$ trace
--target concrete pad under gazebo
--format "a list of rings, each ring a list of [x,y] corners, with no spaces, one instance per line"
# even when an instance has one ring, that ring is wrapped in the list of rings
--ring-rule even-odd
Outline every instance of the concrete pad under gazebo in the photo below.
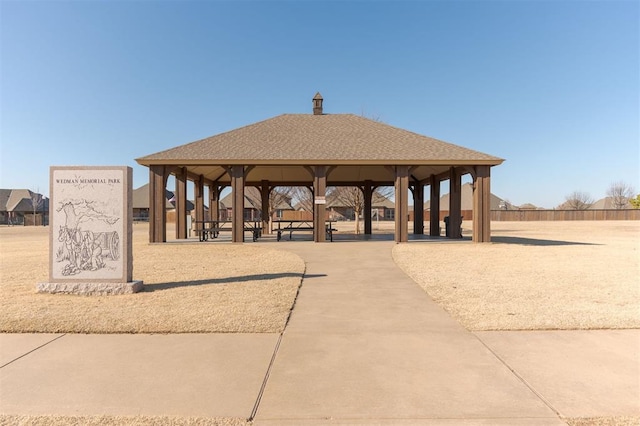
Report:
[[[450,191],[449,212],[450,238],[460,238],[461,212],[461,177],[469,173],[473,180],[473,242],[490,242],[490,168],[503,163],[503,159],[391,126],[352,114],[323,114],[323,97],[318,92],[313,99],[313,114],[285,114],[227,132],[136,159],[139,164],[149,167],[150,179],[149,241],[166,242],[166,220],[163,207],[165,188],[169,175],[174,174],[177,217],[176,239],[187,238],[186,219],[186,182],[191,179],[195,184],[195,221],[204,220],[204,187],[208,186],[210,217],[216,217],[220,191],[229,185],[232,190],[232,242],[244,242],[244,226],[243,207],[244,189],[247,185],[261,189],[263,211],[268,211],[270,191],[277,186],[304,186],[313,188],[314,202],[313,216],[314,242],[325,242],[326,206],[326,190],[328,186],[356,186],[362,190],[364,197],[364,234],[372,234],[371,199],[376,187],[395,186],[395,242],[408,242],[408,194],[411,189],[414,206],[414,234],[424,234],[424,187],[430,186],[430,236],[439,236],[440,181],[449,180]]]

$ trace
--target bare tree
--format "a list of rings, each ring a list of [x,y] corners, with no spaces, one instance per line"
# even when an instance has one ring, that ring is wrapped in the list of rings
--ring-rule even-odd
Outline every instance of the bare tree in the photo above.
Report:
[[[283,209],[288,208],[291,204],[294,187],[286,187],[276,187],[272,189],[269,198],[269,210],[268,214],[269,224],[269,230],[272,231],[272,221],[274,213],[279,209]]]
[[[359,217],[364,208],[364,195],[362,190],[358,187],[334,187],[330,189],[329,196],[332,204],[349,208],[353,210],[355,222],[355,233],[360,235]]]
[[[564,208],[572,210],[586,210],[593,204],[593,200],[589,194],[585,192],[581,191],[574,191],[565,198]]]
[[[633,196],[634,191],[633,187],[622,181],[616,181],[611,184],[608,189],[606,193],[607,197],[611,198],[612,205],[614,209],[622,209],[626,208],[629,203],[630,198]]]
[[[330,189],[328,197],[331,203],[337,205],[349,208],[353,211],[355,223],[355,233],[360,235],[360,217],[364,210],[364,192],[360,187],[350,186],[348,187],[334,187]],[[389,197],[393,192],[393,187],[377,187],[372,195],[372,202],[374,203],[378,200]]]
[[[43,201],[43,196],[37,192],[35,192],[29,191],[31,196],[31,199],[30,199],[33,210],[33,224],[35,227],[36,223],[36,213],[39,207],[42,205]],[[43,218],[43,225],[44,223],[44,216]]]
[[[311,188],[303,186],[297,187],[292,187],[292,203],[297,205],[304,210],[309,212],[313,212],[313,193]]]

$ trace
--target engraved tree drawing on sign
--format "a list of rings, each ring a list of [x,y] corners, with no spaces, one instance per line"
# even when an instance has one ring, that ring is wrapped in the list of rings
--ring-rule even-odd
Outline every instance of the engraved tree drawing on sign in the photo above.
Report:
[[[105,214],[97,210],[95,206],[96,202],[84,200],[66,200],[58,204],[57,212],[63,212],[65,216],[65,224],[60,226],[57,239],[60,244],[56,253],[57,262],[67,262],[62,271],[62,275],[66,276],[78,274],[83,271],[95,271],[107,267],[105,260],[117,261],[120,256],[120,236],[117,231],[108,230],[110,226],[116,223],[120,218]]]

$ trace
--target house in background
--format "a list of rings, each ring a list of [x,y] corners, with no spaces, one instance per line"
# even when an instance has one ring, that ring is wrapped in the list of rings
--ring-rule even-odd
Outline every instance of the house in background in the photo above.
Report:
[[[614,202],[613,197],[606,197],[601,199],[594,202],[589,208],[589,210],[612,210],[617,208]],[[623,208],[624,209],[632,209],[633,207],[628,200]]]
[[[465,221],[473,219],[473,187],[471,183],[466,183],[461,186],[461,213]],[[516,210],[517,208],[508,202],[490,192],[490,210]],[[444,220],[444,217],[448,216],[449,214],[448,208],[450,195],[448,193],[440,197],[440,221]],[[425,210],[425,218],[429,216],[426,213],[429,210]],[[412,214],[410,220],[414,220]]]
[[[49,221],[49,199],[41,194],[33,192],[27,189],[0,189],[0,224],[13,225],[48,225]]]
[[[473,216],[473,188],[471,183],[466,183],[461,186],[461,213],[464,220],[471,220]],[[490,210],[517,210],[520,208],[513,205],[507,201],[491,193],[490,194]],[[444,218],[449,215],[448,207],[449,205],[449,193],[440,196],[440,209],[439,220],[444,222]],[[410,206],[409,211],[409,220],[413,222],[414,216],[413,206]],[[429,218],[429,209],[424,209],[424,218]],[[426,204],[430,203],[429,202],[428,198],[425,203]]]
[[[467,211],[471,212],[473,209],[473,188],[471,183],[466,183],[461,186],[461,209],[463,212]],[[490,210],[496,210],[505,209],[505,206],[509,207],[507,202],[492,193],[490,195]],[[440,199],[440,210],[446,212],[449,205],[449,194],[445,194]],[[469,213],[470,218],[471,213]]]
[[[395,203],[388,198],[376,192],[372,193],[372,220],[395,220]],[[353,207],[329,194],[327,197],[327,216],[329,220],[334,220],[338,221],[347,220],[355,220],[355,213]]]
[[[384,220],[395,221],[395,202],[390,200],[390,199],[374,192],[372,199],[372,208],[373,210],[372,219],[377,220]]]
[[[243,215],[245,221],[257,221],[262,220],[262,199],[261,192],[255,187],[249,186],[244,189],[244,211]],[[272,220],[282,219],[285,212],[295,210],[291,205],[291,196],[283,196],[276,200],[277,204],[274,209]],[[219,220],[231,220],[233,207],[232,204],[232,194],[230,193],[220,200],[219,210],[220,214]],[[275,197],[272,195],[272,199]]]
[[[526,203],[517,207],[513,206],[515,207],[512,209],[527,210],[536,210],[540,209],[540,208],[531,203]],[[510,209],[508,210],[513,210],[509,208],[506,208],[505,210]]]
[[[132,197],[133,217],[134,221],[148,221],[149,213],[149,185],[147,184],[132,191]],[[175,222],[175,200],[174,193],[165,189],[165,207],[168,222]],[[194,210],[194,205],[191,201],[187,200],[187,212]]]

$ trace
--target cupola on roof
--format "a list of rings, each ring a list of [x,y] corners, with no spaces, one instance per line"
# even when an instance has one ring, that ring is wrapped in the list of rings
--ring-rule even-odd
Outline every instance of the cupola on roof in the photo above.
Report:
[[[317,92],[313,99],[313,114],[316,115],[322,115],[323,111],[323,98],[320,92]]]

